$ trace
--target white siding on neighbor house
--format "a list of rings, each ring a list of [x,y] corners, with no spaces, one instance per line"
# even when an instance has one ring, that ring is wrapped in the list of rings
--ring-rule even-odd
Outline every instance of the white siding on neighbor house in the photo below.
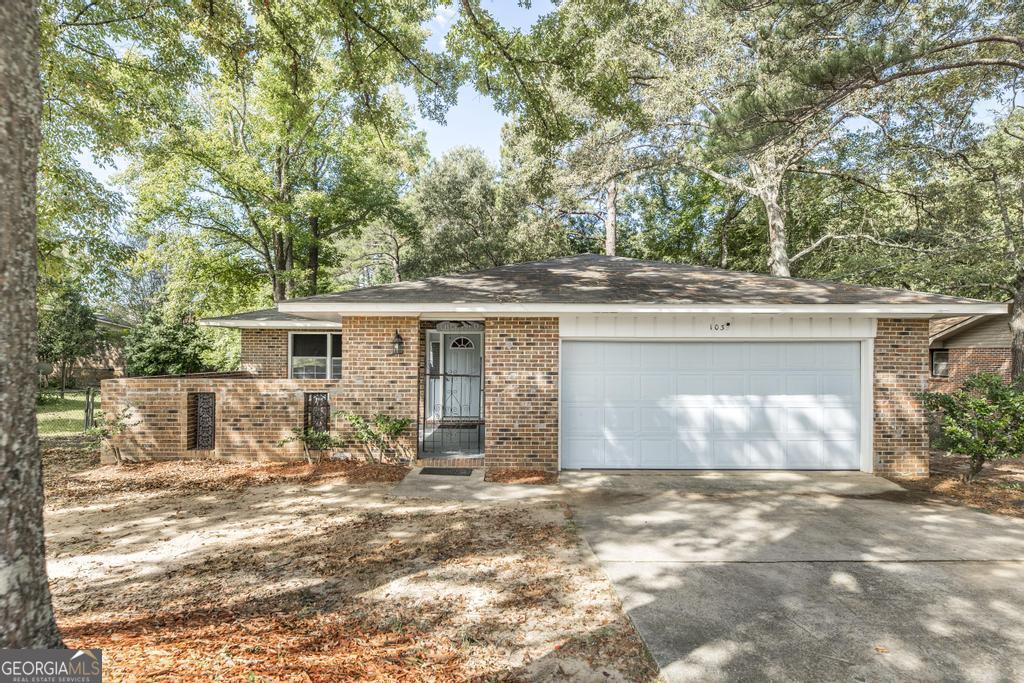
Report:
[[[560,336],[565,339],[694,339],[710,338],[743,340],[748,339],[869,339],[875,336],[876,321],[872,318],[841,316],[726,315],[651,314],[601,314],[595,315],[565,315],[560,317]]]
[[[1003,316],[994,316],[987,320],[982,321],[966,329],[960,333],[939,341],[935,344],[935,348],[1001,348],[1010,346],[1009,315]]]

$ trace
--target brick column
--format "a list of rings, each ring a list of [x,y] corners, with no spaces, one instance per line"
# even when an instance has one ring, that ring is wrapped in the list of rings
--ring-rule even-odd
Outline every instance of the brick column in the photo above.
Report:
[[[410,458],[416,458],[420,392],[418,371],[421,352],[419,322],[416,316],[345,316],[342,322],[342,351],[343,363],[342,378],[337,387],[337,402],[346,411],[369,418],[381,412],[395,418],[407,417],[414,421],[399,440],[402,453]],[[333,407],[335,395],[332,394],[332,412],[339,435],[350,435],[351,431],[349,424]],[[404,353],[398,357],[390,355],[396,329],[404,340]]]
[[[555,470],[558,465],[558,399],[559,323],[557,318],[488,318],[485,322],[485,466]]]
[[[875,473],[884,476],[912,478],[927,477],[929,472],[927,418],[923,405],[917,395],[928,386],[928,321],[912,319],[879,319],[874,346],[874,427],[873,436]]]

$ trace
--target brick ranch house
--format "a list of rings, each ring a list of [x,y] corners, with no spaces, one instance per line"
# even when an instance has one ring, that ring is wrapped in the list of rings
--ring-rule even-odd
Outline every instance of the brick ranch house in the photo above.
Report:
[[[966,316],[931,321],[929,345],[930,361],[930,373],[929,386],[931,391],[945,391],[958,388],[966,377],[982,372],[995,373],[1008,380],[1011,373],[1011,337],[1009,325],[1010,315],[1005,312],[1001,314]]]
[[[301,446],[276,444],[303,423],[327,427],[360,454],[344,414],[406,416],[414,422],[401,438],[401,450],[408,460],[544,469],[789,469],[858,470],[893,476],[924,476],[928,472],[927,418],[915,394],[928,386],[930,318],[1004,313],[1004,304],[922,293],[762,275],[616,257],[582,255],[289,300],[273,309],[205,320],[203,324],[241,329],[241,371],[227,374],[105,380],[101,391],[105,411],[131,408],[134,423],[119,439],[123,454],[146,458],[282,459],[300,457]]]

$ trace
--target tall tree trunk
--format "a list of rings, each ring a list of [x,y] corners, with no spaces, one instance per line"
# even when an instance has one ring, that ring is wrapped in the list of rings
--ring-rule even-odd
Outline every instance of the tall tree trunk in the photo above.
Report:
[[[284,239],[282,233],[276,231],[273,236],[273,244],[274,256],[273,260],[274,268],[274,272],[272,276],[273,288],[273,296],[275,303],[283,301],[287,298],[286,289],[286,278],[285,274],[286,268],[284,249]]]
[[[765,208],[769,233],[769,247],[768,266],[772,275],[786,277],[791,275],[786,232],[785,213],[780,202],[784,169],[779,166],[771,156],[765,160],[750,163],[750,170],[755,184],[757,196]]]
[[[63,644],[54,619],[46,572],[44,541],[42,472],[35,415],[37,390],[36,287],[36,178],[40,133],[41,96],[38,61],[38,12],[35,0],[6,0],[0,4],[0,144],[0,321],[0,443],[0,648],[36,648],[59,647]]]
[[[68,371],[68,366],[66,362],[60,362],[60,377],[61,381],[60,392],[60,398],[64,400],[66,391]]]
[[[605,236],[605,253],[609,256],[616,256],[617,224],[617,180],[613,178],[607,182],[606,199]]]
[[[293,236],[289,235],[284,238],[284,268],[286,272],[285,280],[286,286],[286,297],[291,298],[295,296],[296,282],[294,274],[294,241]]]
[[[314,295],[318,294],[318,277],[319,263],[320,243],[319,216],[311,216],[309,220],[311,236],[311,242],[307,261],[309,294]]]
[[[1010,318],[1011,354],[1011,376],[1016,382],[1024,373],[1024,272],[1018,272],[1014,282],[1014,291]]]

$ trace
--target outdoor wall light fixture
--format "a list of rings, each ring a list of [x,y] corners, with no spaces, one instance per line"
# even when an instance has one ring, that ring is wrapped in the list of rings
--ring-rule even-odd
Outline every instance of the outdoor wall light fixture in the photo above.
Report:
[[[404,340],[397,330],[396,330],[391,343],[392,347],[392,352],[388,355],[393,356],[402,355],[404,352]]]

